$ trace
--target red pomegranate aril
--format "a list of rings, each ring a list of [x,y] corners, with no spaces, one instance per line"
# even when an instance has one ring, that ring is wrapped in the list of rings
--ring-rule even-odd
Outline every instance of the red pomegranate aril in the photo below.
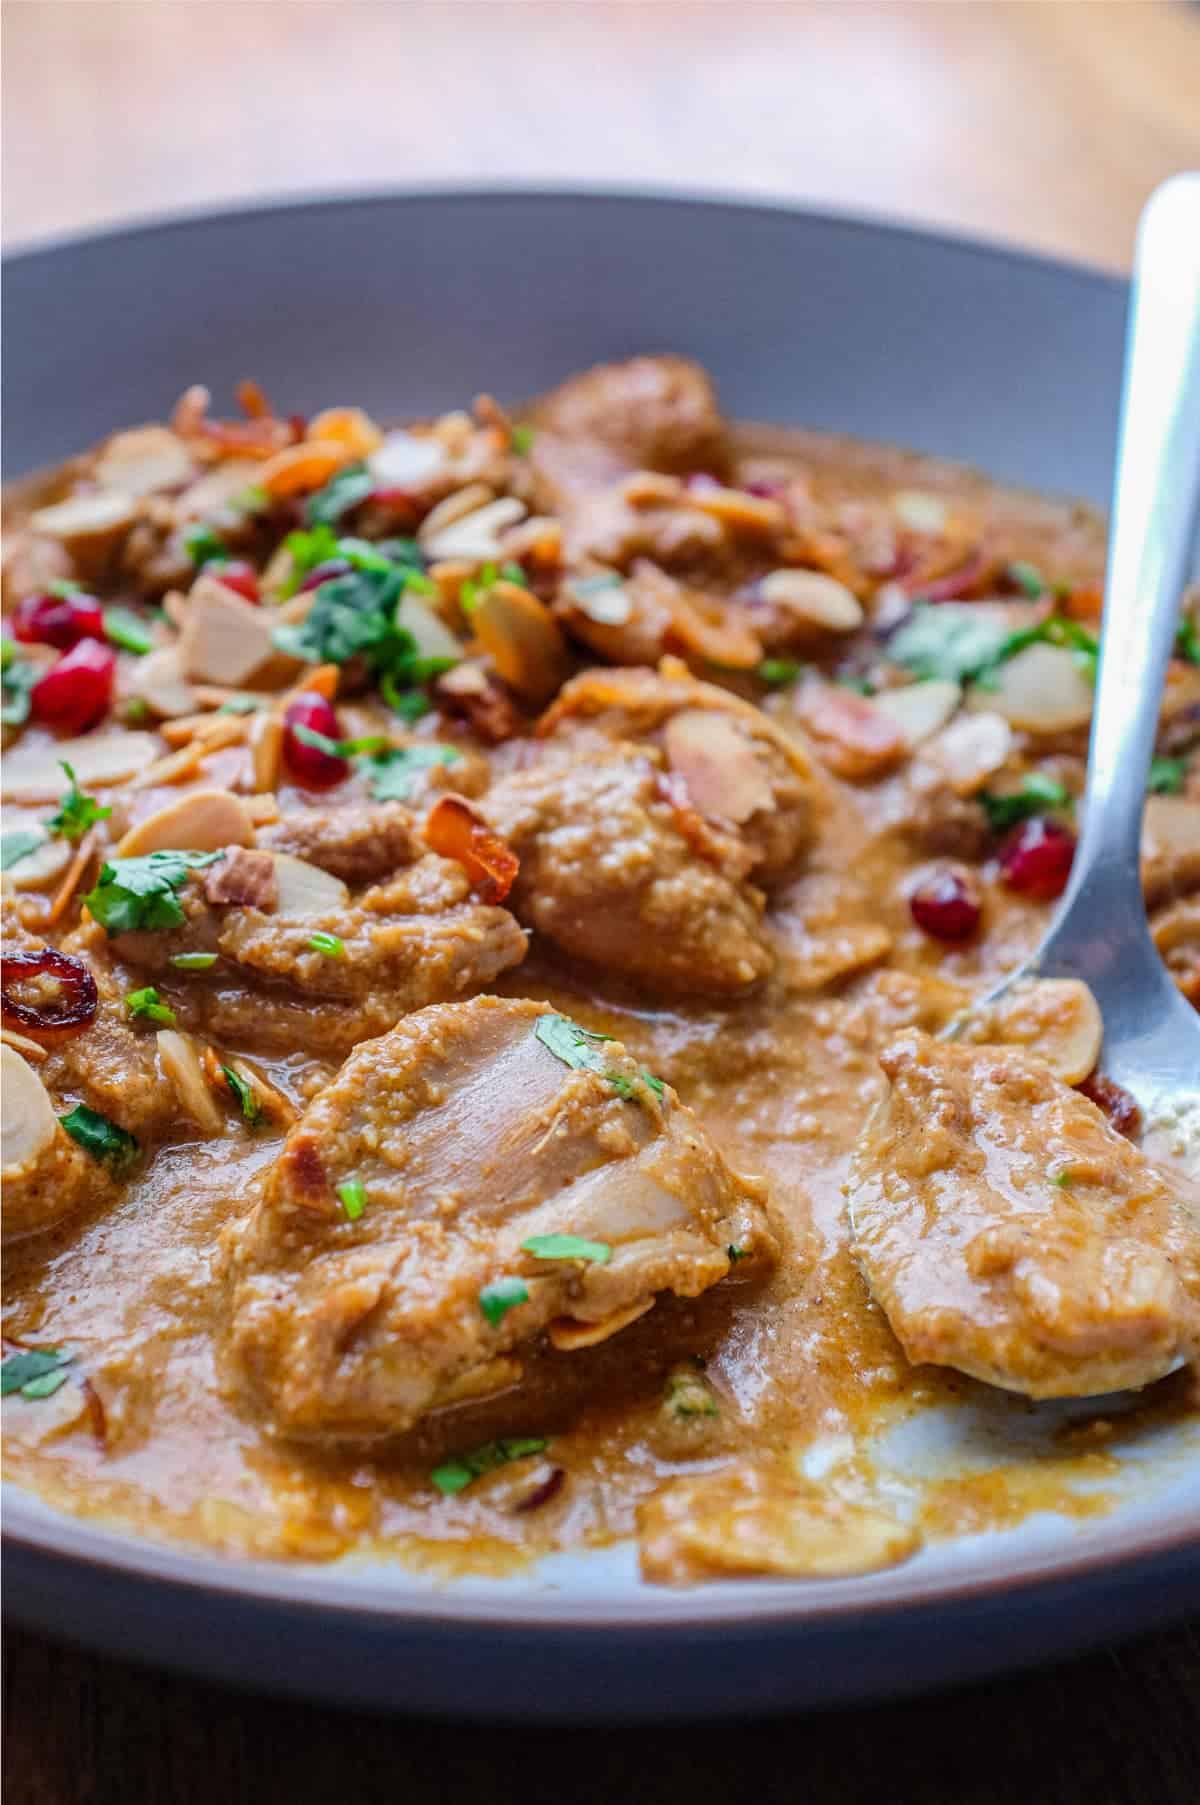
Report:
[[[1017,827],[1009,837],[1000,855],[1000,865],[1006,884],[1015,891],[1038,900],[1053,900],[1062,894],[1069,878],[1076,842],[1070,830],[1047,817],[1033,816]]]
[[[339,722],[332,704],[314,691],[298,695],[285,709],[283,750],[285,763],[296,780],[307,787],[326,788],[340,783],[348,776],[350,769],[348,761],[307,743],[297,735],[295,728],[302,727],[333,740],[340,738]]]
[[[933,873],[922,881],[909,897],[910,912],[915,923],[929,937],[948,943],[965,942],[977,932],[982,917],[982,907],[977,883],[969,874],[948,868]]]
[[[108,647],[93,639],[84,639],[65,654],[33,687],[30,698],[32,715],[38,721],[69,734],[80,734],[96,724],[106,713],[112,701],[117,663],[116,654]]]
[[[212,567],[214,574],[222,584],[239,594],[248,601],[257,604],[260,599],[258,574],[248,560],[232,559]]]
[[[39,643],[53,646],[66,652],[84,639],[104,640],[103,617],[100,603],[95,597],[81,592],[67,596],[58,596],[47,593],[25,598],[18,604],[13,617],[13,629],[16,639],[24,643]]]
[[[353,567],[348,560],[338,558],[327,560],[313,567],[300,585],[300,592],[312,591],[327,581],[350,573]]]

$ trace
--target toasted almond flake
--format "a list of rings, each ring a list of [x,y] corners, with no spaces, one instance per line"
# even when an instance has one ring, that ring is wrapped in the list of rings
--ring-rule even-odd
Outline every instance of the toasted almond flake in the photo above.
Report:
[[[73,848],[67,840],[50,837],[40,821],[30,816],[13,814],[5,824],[5,832],[27,832],[41,835],[40,843],[0,876],[0,882],[5,890],[22,891],[37,890],[61,875],[72,857]]]
[[[681,588],[673,585],[671,590],[662,587],[661,599],[670,612],[671,622],[668,636],[675,647],[702,661],[732,670],[752,670],[761,662],[763,655],[762,643],[751,630],[735,618],[732,609],[718,619],[711,619],[689,599]]]
[[[58,1122],[49,1093],[41,1079],[6,1037],[0,1048],[0,1164],[10,1177],[33,1165],[52,1144],[58,1131]]]
[[[425,517],[417,533],[418,541],[424,545],[444,529],[495,500],[494,492],[487,484],[473,483],[452,493],[435,505]]]
[[[93,829],[86,833],[76,849],[70,864],[54,897],[46,917],[46,925],[52,925],[61,919],[80,885],[93,856],[97,841],[97,832]]]
[[[944,727],[959,707],[963,694],[960,684],[949,680],[931,679],[880,693],[873,698],[876,705],[896,723],[910,748],[920,744]]]
[[[182,1109],[205,1135],[214,1136],[223,1132],[224,1119],[213,1098],[205,1079],[199,1051],[193,1037],[172,1028],[157,1032],[156,1038],[159,1060],[165,1074],[173,1086]]]
[[[261,713],[250,717],[249,742],[251,750],[252,780],[254,790],[259,793],[274,791],[281,776],[284,727],[281,715]]]
[[[172,848],[200,852],[220,850],[228,846],[250,847],[255,844],[254,831],[243,803],[227,790],[213,788],[190,791],[144,819],[126,833],[116,848],[117,857],[132,857]]]
[[[759,593],[766,602],[785,609],[805,626],[840,633],[852,632],[861,625],[864,617],[861,603],[848,586],[823,572],[794,568],[780,568],[767,574],[759,583]]]
[[[620,496],[631,507],[655,507],[672,505],[684,498],[684,487],[678,478],[666,474],[649,471],[636,471],[623,479],[619,486]]]
[[[471,626],[505,682],[535,705],[546,702],[559,688],[569,672],[569,660],[563,635],[547,609],[529,590],[502,579],[484,590],[470,616]]]
[[[137,498],[181,487],[189,482],[196,468],[185,443],[168,428],[161,425],[147,425],[117,433],[107,442],[93,468],[93,476],[103,490],[112,490]]]
[[[667,721],[662,740],[672,770],[682,777],[692,805],[704,815],[741,824],[759,812],[774,807],[774,790],[750,739],[740,731],[733,718],[710,710],[686,708]]]
[[[418,535],[428,556],[433,559],[454,558],[472,559],[480,562],[500,558],[503,549],[499,535],[502,530],[523,519],[527,511],[523,503],[512,497],[503,497],[460,517],[451,524],[432,533],[426,531],[427,521]]]
[[[322,410],[309,421],[307,438],[311,441],[340,443],[352,459],[363,459],[376,452],[383,442],[383,437],[377,425],[363,409],[356,407],[341,407]]]
[[[244,737],[247,727],[247,717],[223,715],[218,712],[207,711],[181,717],[165,723],[161,729],[163,739],[172,747],[182,746],[197,738],[218,744],[235,743],[229,736],[228,723],[232,720],[238,729],[235,739]]]
[[[126,698],[141,700],[160,720],[190,715],[196,708],[196,692],[183,675],[181,651],[178,642],[155,649],[138,659],[133,667],[124,693]]]
[[[816,743],[820,757],[830,770],[851,781],[869,781],[886,773],[906,755],[907,744],[896,723],[871,700],[836,685],[813,682],[802,685],[798,698],[800,720]]]
[[[261,467],[260,461],[246,458],[229,458],[191,484],[174,503],[177,519],[191,521],[220,513],[248,489],[257,484]]]
[[[59,541],[66,547],[81,570],[93,573],[102,568],[121,537],[128,531],[135,517],[135,503],[129,495],[113,490],[103,490],[71,497],[54,505],[36,510],[30,517],[31,530]]]
[[[601,583],[587,578],[580,578],[567,585],[567,598],[571,605],[588,619],[600,625],[619,626],[627,624],[634,614],[634,603],[625,585],[618,579]],[[610,573],[598,573],[606,576]]]
[[[446,450],[434,436],[420,436],[404,431],[388,433],[368,458],[368,466],[379,487],[404,489],[419,487],[444,468],[448,462]]]
[[[917,533],[933,536],[944,532],[949,518],[949,510],[945,498],[929,492],[916,490],[905,490],[894,493],[891,501],[892,511],[902,525]]]
[[[351,460],[351,454],[345,445],[334,440],[319,440],[307,439],[301,443],[289,446],[275,453],[260,466],[256,480],[258,485],[275,499],[321,488],[346,463]]]
[[[264,1117],[283,1128],[289,1128],[298,1118],[298,1111],[288,1098],[255,1066],[241,1058],[233,1058],[228,1061],[233,1070],[250,1086],[258,1101]]]
[[[969,1011],[962,1024],[959,1037],[975,1042],[994,1043],[1022,1048],[1042,1059],[1065,1084],[1080,1084],[1096,1068],[1103,1037],[1103,1023],[1097,1002],[1087,985],[1076,979],[1030,979],[1016,985],[986,1008]]]
[[[315,918],[338,913],[349,905],[349,893],[344,883],[319,867],[289,854],[273,852],[271,856],[275,865],[278,895],[275,913],[280,918]]]
[[[413,635],[417,653],[422,657],[460,659],[463,653],[463,644],[428,604],[416,595],[406,594],[401,597],[395,613],[396,625]]]
[[[156,761],[130,782],[129,789],[138,790],[179,782],[192,775],[209,749],[205,741],[194,740],[186,746]]]
[[[168,622],[177,632],[181,632],[186,622],[188,609],[188,598],[182,591],[170,590],[164,597],[161,605]]]
[[[57,801],[67,785],[60,761],[65,760],[74,767],[79,785],[86,788],[118,784],[133,777],[150,765],[160,747],[156,736],[147,732],[102,733],[35,746],[22,744],[6,755],[0,768],[6,801],[18,803]]]
[[[40,1064],[48,1058],[50,1051],[31,1039],[8,1027],[0,1027],[0,1042],[10,1047],[24,1058]]]
[[[914,782],[945,781],[958,795],[969,796],[975,793],[1006,765],[1013,751],[1014,732],[1003,717],[991,711],[965,712],[923,745],[919,767],[914,767]]]
[[[722,487],[713,488],[684,489],[682,500],[736,531],[770,535],[780,532],[786,524],[787,516],[778,502],[768,498],[758,497],[738,489]]]
[[[653,1308],[656,1299],[652,1297],[636,1303],[597,1322],[591,1323],[568,1317],[558,1318],[548,1324],[546,1333],[551,1345],[559,1352],[578,1351],[598,1345],[612,1337]]]
[[[1055,734],[1085,726],[1090,722],[1094,700],[1092,686],[1073,653],[1066,647],[1039,642],[1027,646],[996,668],[993,688],[974,692],[972,702],[1004,717],[1013,727],[1034,734]]]
[[[271,611],[250,602],[207,571],[200,573],[192,587],[179,642],[180,665],[185,678],[237,687],[244,685],[276,656],[273,638],[275,619]]]
[[[560,562],[562,551],[562,529],[559,521],[549,516],[531,516],[504,531],[501,537],[502,548],[505,558],[520,562],[531,561],[541,565],[552,566]]]

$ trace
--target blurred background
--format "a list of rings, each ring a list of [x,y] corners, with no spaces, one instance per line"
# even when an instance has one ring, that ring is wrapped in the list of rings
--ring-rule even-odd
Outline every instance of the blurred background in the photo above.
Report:
[[[618,183],[719,189],[873,213],[979,233],[1118,268],[1128,267],[1137,212],[1150,189],[1173,170],[1200,165],[1200,8],[1183,0],[3,0],[4,241],[9,245],[145,214],[260,196],[432,182]]]

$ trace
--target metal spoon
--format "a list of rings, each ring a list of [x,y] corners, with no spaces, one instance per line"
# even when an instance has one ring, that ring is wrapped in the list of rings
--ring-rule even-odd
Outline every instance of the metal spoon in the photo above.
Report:
[[[1016,984],[1033,976],[1084,979],[1097,999],[1105,1026],[1101,1069],[1135,1096],[1147,1116],[1200,1109],[1200,1019],[1171,980],[1149,934],[1138,866],[1143,805],[1166,669],[1176,635],[1200,507],[1200,172],[1174,177],[1153,193],[1140,222],[1128,337],[1118,458],[1112,506],[1107,577],[1083,823],[1067,890],[1038,952],[975,1007],[984,1008]]]

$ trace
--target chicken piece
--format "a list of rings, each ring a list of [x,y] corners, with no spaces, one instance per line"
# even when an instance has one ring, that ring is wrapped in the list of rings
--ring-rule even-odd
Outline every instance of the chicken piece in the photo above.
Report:
[[[540,403],[534,417],[538,432],[534,443],[535,465],[549,464],[557,476],[568,457],[594,470],[648,470],[680,475],[700,471],[718,477],[729,473],[732,455],[730,440],[710,377],[700,366],[681,356],[635,357],[621,363],[600,365],[571,377]]]
[[[61,1127],[50,1095],[41,1076],[8,1043],[0,1046],[0,1100],[3,1110],[2,1136],[3,1238],[5,1245],[51,1229],[113,1186],[104,1171]]]
[[[763,647],[741,606],[700,588],[686,587],[649,559],[637,558],[628,576],[622,579],[615,570],[584,572],[570,576],[560,587],[554,611],[570,633],[606,663],[640,666],[655,666],[664,655],[675,654],[704,670],[716,665],[747,672],[755,670],[763,659]]]
[[[415,839],[413,815],[399,803],[359,803],[323,809],[309,808],[290,811],[275,823],[259,831],[257,838],[260,847],[292,854],[310,862],[352,886],[378,882],[418,858],[421,850]]]
[[[775,960],[763,921],[763,894],[744,882],[746,851],[733,836],[709,835],[695,810],[680,806],[664,788],[664,774],[652,758],[630,744],[609,745],[599,734],[547,747],[547,762],[499,781],[483,802],[489,819],[521,863],[509,900],[519,919],[569,955],[646,983],[656,990],[734,995],[765,979]]]
[[[661,749],[669,771],[682,785],[689,804],[706,818],[737,834],[753,855],[750,861],[756,881],[771,885],[790,874],[813,840],[818,780],[806,752],[760,709],[723,689],[696,679],[675,660],[665,662],[657,672],[646,669],[590,670],[568,682],[540,724],[539,733],[551,735],[585,722],[612,738],[653,744]]]
[[[1151,795],[1146,800],[1143,822],[1141,867],[1143,888],[1148,908],[1153,910],[1164,904],[1189,895],[1200,889],[1200,802],[1186,795]]]
[[[1147,1384],[1200,1353],[1200,1196],[1182,1173],[1165,1176],[1110,1126],[1100,1108],[1055,1078],[1044,1063],[1015,1051],[943,1043],[912,1031],[895,1040],[880,1058],[891,1090],[860,1136],[847,1192],[858,1263],[911,1362],[953,1366],[981,1380],[1034,1397],[1089,1396]]]
[[[228,1288],[226,1348],[231,1379],[245,1401],[281,1435],[305,1438],[370,1438],[398,1435],[441,1407],[521,1387],[528,1356],[550,1392],[582,1348],[606,1339],[652,1308],[660,1292],[695,1298],[726,1277],[736,1246],[739,1274],[775,1257],[759,1187],[731,1172],[688,1109],[612,1040],[591,1036],[532,1001],[483,998],[424,1010],[351,1057],[289,1135],[254,1210],[224,1232],[223,1253]]]

